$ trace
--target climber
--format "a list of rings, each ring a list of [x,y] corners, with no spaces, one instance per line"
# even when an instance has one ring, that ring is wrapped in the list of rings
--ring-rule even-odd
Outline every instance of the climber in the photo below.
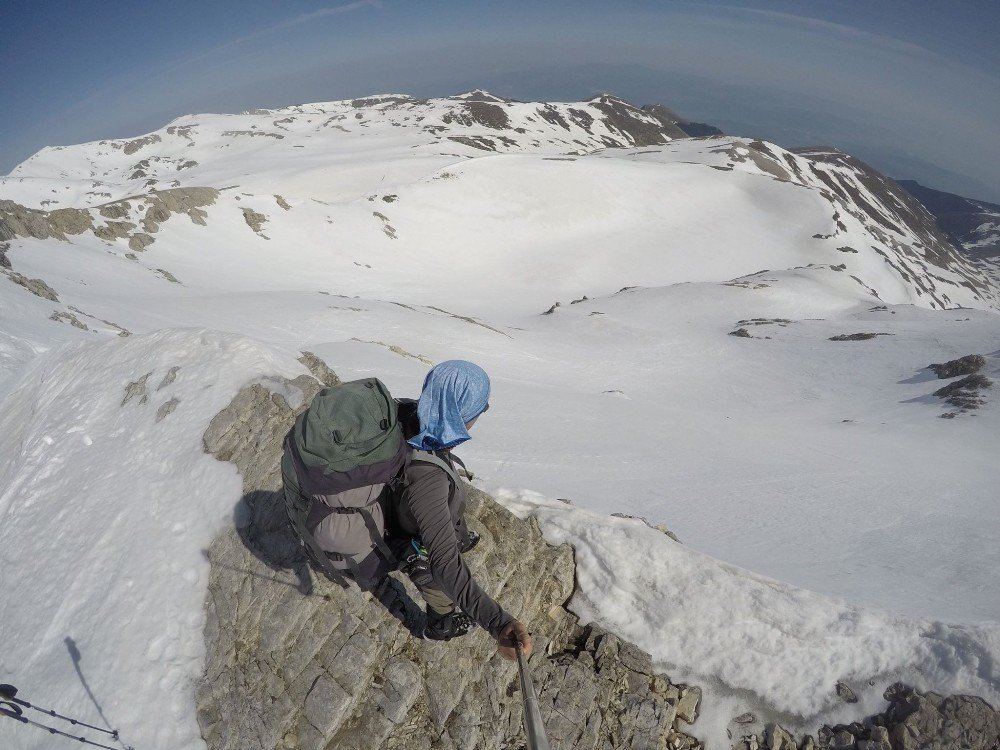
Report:
[[[526,656],[531,654],[532,642],[526,626],[500,607],[476,582],[461,554],[472,549],[480,538],[467,527],[463,516],[467,497],[454,465],[459,462],[450,449],[470,439],[469,430],[489,407],[490,383],[487,373],[476,364],[458,359],[439,363],[426,375],[419,401],[399,401],[399,418],[409,449],[402,488],[391,497],[389,536],[411,540],[409,553],[402,560],[402,570],[414,581],[426,601],[427,621],[424,637],[444,641],[467,633],[476,622],[499,641],[498,651],[505,659],[516,661],[515,643],[520,643]]]

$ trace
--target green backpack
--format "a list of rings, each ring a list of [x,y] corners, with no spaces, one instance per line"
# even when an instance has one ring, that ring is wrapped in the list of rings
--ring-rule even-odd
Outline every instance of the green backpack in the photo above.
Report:
[[[367,378],[324,389],[317,394],[306,411],[301,414],[285,438],[282,472],[286,510],[293,526],[317,566],[331,580],[346,588],[349,584],[342,572],[348,569],[361,584],[358,564],[374,550],[391,566],[397,562],[385,541],[385,497],[390,487],[401,481],[407,457],[407,448],[398,417],[397,404],[384,384],[376,378]],[[317,539],[316,530],[322,525],[324,547]]]

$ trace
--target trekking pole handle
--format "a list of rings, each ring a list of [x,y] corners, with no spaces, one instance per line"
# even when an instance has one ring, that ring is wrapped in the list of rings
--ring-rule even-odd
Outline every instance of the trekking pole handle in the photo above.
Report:
[[[544,728],[534,687],[531,681],[523,651],[521,642],[515,638],[515,648],[520,676],[520,683],[524,712],[524,722],[527,739],[527,750],[551,750]]]

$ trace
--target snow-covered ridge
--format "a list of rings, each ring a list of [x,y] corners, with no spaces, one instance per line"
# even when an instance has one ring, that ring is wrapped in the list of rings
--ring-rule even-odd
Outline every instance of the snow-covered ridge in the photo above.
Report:
[[[111,249],[127,244],[130,259],[156,241],[154,228],[168,216],[153,205],[180,189],[221,189],[223,197],[213,212],[241,215],[258,237],[300,242],[302,227],[364,223],[382,233],[354,233],[365,244],[427,252],[443,233],[461,235],[466,246],[480,246],[484,236],[498,235],[524,246],[543,237],[548,244],[581,231],[598,236],[628,226],[625,201],[636,207],[670,201],[699,216],[712,209],[725,227],[727,214],[765,215],[778,200],[774,221],[800,223],[799,258],[789,257],[786,243],[771,250],[746,249],[691,266],[693,257],[670,239],[688,218],[680,212],[643,222],[645,231],[660,231],[669,252],[683,252],[688,270],[655,277],[637,274],[649,284],[729,279],[761,269],[810,268],[842,275],[864,295],[936,308],[996,306],[998,293],[979,270],[957,254],[923,208],[888,179],[846,155],[823,150],[792,153],[771,144],[739,138],[674,138],[669,110],[659,118],[607,94],[578,104],[510,102],[480,91],[461,96],[427,101],[396,94],[231,115],[203,115],[180,118],[161,130],[132,140],[106,141],[40,152],[0,181],[0,197],[7,198],[8,229],[0,228],[0,237],[25,236],[10,217],[17,204],[36,211],[73,210],[87,214],[77,218]],[[428,221],[437,206],[464,202],[478,194],[493,205],[477,204],[475,223]],[[505,262],[515,261],[509,246],[497,256]],[[567,218],[559,231],[548,225],[562,214]],[[191,220],[205,221],[200,204]],[[769,180],[795,189],[770,187]],[[215,237],[211,225],[202,235]]]
[[[162,129],[131,139],[109,140],[66,147],[46,148],[19,165],[8,175],[34,187],[38,208],[56,208],[68,205],[94,205],[122,197],[121,187],[134,194],[142,190],[205,183],[207,162],[229,162],[246,153],[270,158],[316,159],[315,147],[321,148],[319,158],[329,158],[331,145],[340,149],[412,148],[465,155],[481,151],[507,153],[550,151],[585,152],[600,148],[638,146],[667,143],[677,129],[619,98],[603,95],[582,103],[525,103],[506,101],[485,92],[472,92],[458,97],[422,100],[402,95],[386,95],[233,114],[192,115],[178,118]],[[66,182],[80,182],[65,196],[54,186]]]

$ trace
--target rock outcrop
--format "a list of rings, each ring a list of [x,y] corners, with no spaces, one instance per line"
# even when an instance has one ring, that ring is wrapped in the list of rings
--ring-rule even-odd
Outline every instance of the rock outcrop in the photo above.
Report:
[[[756,747],[765,747],[769,750],[814,750],[828,748],[832,750],[994,750],[1000,746],[1000,713],[979,697],[962,695],[945,697],[932,692],[921,693],[899,682],[886,689],[884,697],[890,704],[883,713],[850,724],[820,727],[816,738],[807,736],[797,743],[794,737],[780,726],[771,727],[763,741],[755,734],[741,738],[735,747],[747,750]]]
[[[418,593],[406,582],[393,579],[397,591],[381,600],[396,603],[400,591],[406,606],[389,610],[379,600],[353,587],[345,590],[321,578],[313,579],[284,515],[278,466],[281,441],[296,415],[324,384],[304,374],[295,380],[260,383],[246,388],[213,420],[204,437],[206,450],[241,469],[245,494],[235,513],[235,527],[219,536],[207,553],[212,563],[208,601],[206,674],[198,692],[198,717],[208,748],[357,748],[515,748],[523,746],[522,711],[515,665],[498,658],[493,640],[481,630],[444,644],[415,638],[424,619]],[[654,670],[649,655],[614,635],[581,625],[564,606],[574,590],[573,549],[546,544],[534,522],[519,520],[481,492],[470,488],[469,523],[483,538],[467,558],[479,582],[532,628],[536,648],[530,664],[552,748],[697,748],[699,743],[680,729],[696,717],[701,694],[697,688],[675,685]],[[327,384],[337,378],[319,359],[308,354],[301,360]]]
[[[99,238],[108,241],[138,237],[143,249],[154,240],[147,233],[156,233],[160,224],[175,214],[185,214],[196,224],[205,225],[207,214],[203,207],[214,204],[219,195],[218,189],[206,187],[188,187],[150,191],[144,195],[125,198],[90,209],[64,208],[48,211],[28,208],[10,200],[0,200],[0,243],[18,238],[53,239],[66,240],[68,236],[78,235],[89,231]],[[136,222],[126,220],[133,214],[145,210],[142,222],[145,233],[136,234]],[[94,225],[97,217],[107,220],[104,225]]]
[[[940,379],[947,379],[964,375],[970,375],[978,372],[985,366],[986,362],[985,358],[981,355],[977,354],[971,354],[960,358],[943,363],[932,364],[928,366],[937,376]]]
[[[524,745],[516,666],[497,657],[494,643],[482,630],[444,644],[415,638],[424,621],[418,593],[406,580],[396,579],[377,597],[314,578],[283,512],[278,465],[282,439],[296,416],[321,388],[340,381],[317,356],[305,352],[300,361],[313,373],[291,380],[273,379],[246,387],[214,418],[204,436],[205,449],[220,460],[232,462],[242,474],[244,494],[234,513],[234,526],[218,536],[206,553],[212,563],[207,604],[205,673],[197,691],[197,714],[203,737],[211,750],[521,749]],[[650,656],[616,635],[580,623],[565,607],[574,590],[575,568],[572,548],[546,544],[535,522],[518,519],[485,494],[470,487],[469,524],[482,538],[467,558],[477,580],[507,608],[531,626],[536,648],[529,664],[553,750],[668,748],[675,750],[700,750],[702,744],[684,731],[698,716],[702,694],[700,688],[675,684],[654,669]],[[996,750],[1000,745],[1000,714],[978,697],[924,695],[898,684],[885,692],[890,707],[882,714],[847,725],[827,726],[799,741],[780,726],[761,727],[751,712],[733,718],[732,743],[737,750],[918,750]],[[845,684],[837,693],[848,703],[853,694]]]

